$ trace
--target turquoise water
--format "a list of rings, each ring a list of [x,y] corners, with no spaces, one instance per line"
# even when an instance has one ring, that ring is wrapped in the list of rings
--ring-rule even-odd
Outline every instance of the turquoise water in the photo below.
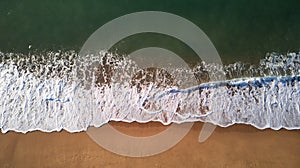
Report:
[[[145,1],[125,0],[105,1],[93,0],[89,1],[81,0],[46,0],[42,1],[36,0],[18,1],[20,0],[2,0],[0,3],[0,51],[5,52],[17,52],[28,53],[28,45],[32,45],[32,50],[56,50],[60,49],[67,50],[72,49],[79,51],[84,42],[94,31],[107,22],[113,19],[129,13],[148,10],[161,11],[172,13],[183,17],[191,21],[200,27],[208,36],[214,44],[225,64],[232,63],[238,61],[255,62],[264,57],[267,52],[278,52],[285,53],[289,51],[298,52],[300,47],[300,18],[299,2],[295,0],[281,1],[266,0],[262,1],[258,0],[242,0],[238,1],[234,0],[213,0],[209,1],[189,0],[184,1],[176,0],[163,0]],[[128,39],[124,46],[125,50],[140,47],[152,41],[150,37],[146,43],[143,37],[136,36]],[[174,44],[173,49],[181,48],[181,53],[190,52],[184,47],[179,47]],[[159,37],[151,37],[154,43],[162,40],[155,40]]]

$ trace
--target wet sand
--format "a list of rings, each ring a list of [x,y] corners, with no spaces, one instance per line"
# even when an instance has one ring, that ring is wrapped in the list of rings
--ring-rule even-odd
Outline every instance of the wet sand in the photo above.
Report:
[[[77,133],[69,133],[65,131],[50,133],[45,133],[38,131],[25,134],[12,132],[5,134],[0,133],[0,143],[1,147],[0,154],[0,167],[67,167],[300,167],[300,130],[295,131],[279,130],[281,131],[265,130],[262,131],[250,126],[241,125],[237,125],[226,128],[222,128],[218,127],[209,139],[200,145],[197,140],[203,123],[196,123],[186,137],[175,146],[166,152],[153,156],[141,158],[133,158],[117,155],[106,150],[99,146],[93,141],[89,137],[85,132]],[[135,123],[131,124],[123,123],[112,123],[113,127],[120,131],[130,135],[139,136],[148,136],[164,130],[166,126],[156,123],[142,125]]]

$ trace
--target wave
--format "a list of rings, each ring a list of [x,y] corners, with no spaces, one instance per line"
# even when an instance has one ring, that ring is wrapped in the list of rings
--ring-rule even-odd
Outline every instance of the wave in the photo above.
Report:
[[[0,53],[0,109],[1,129],[3,133],[12,130],[25,133],[29,131],[39,130],[46,132],[59,131],[63,129],[72,132],[84,131],[90,126],[98,127],[110,121],[139,122],[159,121],[164,124],[200,121],[212,123],[224,127],[238,123],[252,125],[259,129],[270,128],[276,130],[283,128],[290,130],[300,128],[300,81],[300,53],[288,53],[284,55],[275,53],[270,53],[256,65],[245,64],[240,62],[224,66],[220,65],[201,63],[193,69],[159,69],[155,68],[139,69],[135,62],[126,57],[122,57],[102,51],[97,55],[89,55],[80,58],[75,51],[61,51],[31,54]],[[180,88],[182,84],[192,78],[196,78],[199,84],[188,88]],[[208,74],[217,76],[221,74],[225,75],[228,80],[224,81],[209,81],[210,76]]]

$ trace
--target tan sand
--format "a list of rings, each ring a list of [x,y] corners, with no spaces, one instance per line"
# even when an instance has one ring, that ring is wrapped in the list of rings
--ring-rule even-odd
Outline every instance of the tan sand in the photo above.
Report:
[[[184,139],[171,149],[163,153],[153,156],[142,158],[132,158],[117,155],[105,150],[90,139],[88,135],[84,132],[78,133],[69,133],[65,131],[52,133],[45,133],[37,131],[25,134],[12,132],[5,134],[0,134],[0,143],[1,147],[0,158],[0,167],[35,167],[39,168],[44,167],[219,167],[300,167],[300,130],[295,131],[279,130],[281,131],[266,130],[262,131],[250,126],[241,125],[237,125],[227,128],[222,128],[218,127],[209,139],[201,144],[197,142],[202,123],[197,123]],[[131,124],[123,123],[111,123],[115,128],[129,135],[142,136],[148,136],[166,129],[161,124],[153,123],[145,125],[141,125],[136,123]]]

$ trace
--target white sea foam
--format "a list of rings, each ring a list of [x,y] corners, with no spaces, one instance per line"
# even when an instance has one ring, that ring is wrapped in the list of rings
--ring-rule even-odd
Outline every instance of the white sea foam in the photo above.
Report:
[[[25,133],[29,131],[38,130],[47,132],[58,131],[64,129],[70,132],[77,132],[86,130],[90,126],[98,127],[112,120],[129,122],[134,121],[142,122],[159,121],[165,124],[195,121],[209,122],[224,127],[239,123],[252,125],[260,129],[270,128],[276,130],[281,128],[290,129],[300,129],[300,71],[300,54],[290,53],[283,55],[271,53],[256,66],[239,63],[225,66],[224,70],[216,65],[210,65],[203,63],[193,70],[175,69],[167,69],[168,73],[149,77],[146,72],[142,71],[141,76],[137,75],[139,71],[135,63],[127,59],[118,59],[107,53],[103,52],[96,56],[85,57],[76,63],[77,54],[71,50],[67,52],[49,52],[42,54],[36,54],[26,55],[10,53],[6,54],[0,52],[0,120],[0,126],[3,133],[12,130]],[[180,82],[187,80],[195,74],[206,82],[190,88],[180,88]],[[215,75],[225,72],[229,80],[225,81],[214,81],[209,83],[205,77],[208,71],[213,71]]]

